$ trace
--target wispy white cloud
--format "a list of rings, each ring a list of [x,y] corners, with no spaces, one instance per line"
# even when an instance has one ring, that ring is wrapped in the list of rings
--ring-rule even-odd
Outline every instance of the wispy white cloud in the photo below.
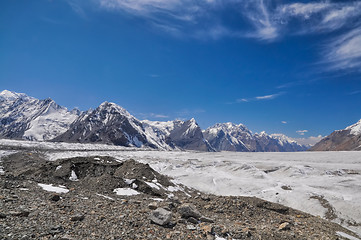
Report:
[[[314,145],[320,141],[324,138],[322,135],[317,135],[319,136],[311,136],[307,138],[291,138],[296,141],[300,144],[305,145],[309,145],[313,146]]]
[[[305,135],[306,132],[307,134],[308,130],[297,130],[296,133],[298,133],[300,135]]]
[[[279,29],[277,24],[273,21],[272,16],[273,15],[270,11],[269,6],[270,1],[266,1],[262,0],[255,0],[247,2],[245,6],[242,14],[246,16],[254,27],[254,31],[248,32],[246,36],[251,37],[257,38],[263,40],[272,40],[278,37],[278,33]]]
[[[157,74],[148,74],[147,76],[151,78],[158,78],[161,76]]]
[[[248,98],[242,98],[238,99],[234,102],[233,102],[227,104],[240,103],[244,103],[257,101],[268,100],[274,99],[286,93],[284,92],[280,92],[278,93],[267,95],[259,96]]]
[[[139,115],[141,118],[146,119],[150,118],[153,119],[160,119],[169,118],[169,116],[168,115],[153,113],[140,113],[136,115]]]
[[[280,0],[193,0],[93,0],[100,9],[120,12],[141,18],[158,30],[177,37],[188,37],[205,40],[217,40],[225,37],[236,38],[252,38],[268,42],[280,39],[285,35],[294,35],[317,34],[334,32],[338,37],[326,46],[329,52],[323,54],[323,62],[332,65],[328,70],[349,70],[361,69],[360,54],[361,35],[359,30],[361,25],[361,1],[329,1],[325,0],[303,1],[296,1],[288,2]],[[81,3],[85,0],[66,0],[75,12],[82,16],[86,16]],[[246,21],[241,24],[225,20],[224,15],[230,13],[239,15],[239,21]]]
[[[214,38],[218,39],[221,34],[228,34],[221,27],[217,27],[216,20],[210,16],[210,10],[218,5],[218,1],[202,0],[198,1],[188,0],[119,0],[96,0],[101,8],[113,11],[119,11],[140,17],[149,22],[153,26],[171,35],[181,37],[185,36]],[[202,25],[202,27],[194,27],[198,25]]]
[[[82,6],[82,3],[76,0],[66,0],[66,1],[75,13],[79,15],[81,18],[86,19],[87,19],[87,15],[85,11]]]
[[[361,71],[361,24],[360,27],[338,37],[325,46],[324,53],[324,62],[328,64],[331,70],[352,70]]]
[[[287,124],[287,121],[281,121],[282,124]]]
[[[178,117],[183,119],[184,117],[188,117],[193,116],[193,115],[202,113],[207,112],[203,109],[183,109],[181,110],[176,112],[176,114]]]
[[[361,94],[361,90],[356,90],[358,91],[354,91],[347,94],[349,95],[354,95]]]
[[[320,2],[298,3],[287,4],[278,6],[274,16],[280,24],[287,25],[291,21],[298,21],[298,28],[295,32],[299,34],[318,33],[335,31],[346,25],[346,24],[352,27],[356,19],[361,16],[361,2],[351,1],[347,1],[343,2]],[[292,34],[295,31],[290,30]]]
[[[262,96],[258,96],[254,98],[257,100],[264,100],[273,99],[281,95],[282,94],[279,93],[275,94],[268,95]]]

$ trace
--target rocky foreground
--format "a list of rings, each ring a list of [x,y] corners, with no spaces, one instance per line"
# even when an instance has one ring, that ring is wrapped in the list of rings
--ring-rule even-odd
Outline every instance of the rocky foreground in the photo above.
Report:
[[[208,195],[181,185],[171,179],[156,172],[147,165],[131,160],[120,162],[108,157],[97,157],[62,159],[52,162],[46,161],[40,152],[22,151],[2,158],[1,163],[5,171],[0,177],[0,239],[168,239],[357,239],[353,233],[335,223],[277,204],[250,197],[228,197]]]

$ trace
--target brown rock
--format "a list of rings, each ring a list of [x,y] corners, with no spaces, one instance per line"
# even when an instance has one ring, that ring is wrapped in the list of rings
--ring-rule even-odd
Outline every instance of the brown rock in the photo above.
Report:
[[[280,231],[289,230],[290,230],[291,226],[291,224],[287,222],[285,222],[281,224],[280,225],[278,228]]]
[[[157,202],[151,202],[148,206],[149,209],[153,210],[157,209],[158,205]]]

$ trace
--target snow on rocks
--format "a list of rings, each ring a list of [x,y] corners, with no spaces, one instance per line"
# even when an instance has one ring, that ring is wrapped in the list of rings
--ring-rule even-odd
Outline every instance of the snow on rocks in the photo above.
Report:
[[[64,187],[57,186],[59,187],[54,186],[51,184],[44,184],[38,183],[38,187],[39,185],[43,190],[51,192],[62,193],[67,193],[70,191]]]
[[[69,180],[74,181],[78,181],[78,178],[74,170],[73,171],[72,169],[71,174],[69,178]],[[56,169],[57,171],[57,168]]]
[[[346,130],[350,130],[350,134],[356,135],[360,135],[361,133],[361,118],[358,122],[346,128]]]
[[[114,192],[118,195],[127,196],[131,196],[140,194],[139,192],[133,189],[129,188],[117,188],[112,191]]]

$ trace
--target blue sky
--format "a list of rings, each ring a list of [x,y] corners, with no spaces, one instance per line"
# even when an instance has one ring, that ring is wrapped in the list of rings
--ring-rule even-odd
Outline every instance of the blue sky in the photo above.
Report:
[[[195,118],[202,128],[221,122],[243,123],[254,132],[283,133],[292,137],[308,138],[314,136],[327,135],[334,130],[343,128],[361,119],[361,1],[330,1],[234,0],[78,0],[4,0],[0,4],[0,88],[24,93],[40,99],[51,97],[59,104],[70,108],[77,107],[83,110],[97,107],[102,101],[112,101],[124,107],[139,119],[166,120]]]

